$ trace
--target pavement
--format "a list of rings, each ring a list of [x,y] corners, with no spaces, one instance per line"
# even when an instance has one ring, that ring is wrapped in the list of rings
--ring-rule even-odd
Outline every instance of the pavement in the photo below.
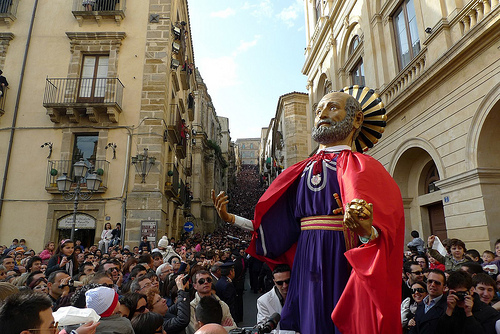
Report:
[[[247,271],[245,279],[245,290],[243,296],[243,321],[237,324],[239,328],[240,327],[252,327],[256,325],[257,319],[257,300],[262,294],[260,293],[254,294],[250,287],[249,276]]]

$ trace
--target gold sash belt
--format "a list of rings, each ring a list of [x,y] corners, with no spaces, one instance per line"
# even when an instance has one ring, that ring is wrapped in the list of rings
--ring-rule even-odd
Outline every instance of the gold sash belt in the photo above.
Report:
[[[331,216],[325,215],[323,216],[314,216],[301,218],[301,230],[327,230],[340,231],[344,231],[344,227],[343,223],[344,217],[343,215],[337,215]]]

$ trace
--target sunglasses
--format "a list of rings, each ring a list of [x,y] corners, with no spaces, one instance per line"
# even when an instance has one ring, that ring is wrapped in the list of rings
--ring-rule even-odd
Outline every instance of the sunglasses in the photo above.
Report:
[[[198,280],[198,284],[201,285],[205,283],[205,282],[210,283],[212,283],[212,278],[208,277],[209,278],[204,279],[206,278],[202,278]]]
[[[413,294],[417,293],[417,292],[419,293],[423,293],[427,291],[423,288],[413,288],[412,291]]]
[[[285,283],[288,285],[290,282],[290,278],[282,281],[275,281],[276,284],[280,286],[282,286],[284,282]]]
[[[423,271],[416,271],[414,272],[410,272],[413,274],[418,275],[422,275],[423,273]]]
[[[430,279],[428,279],[427,282],[428,285],[430,285],[434,283],[435,285],[440,286],[443,284],[442,282]]]
[[[144,313],[147,308],[147,306],[145,305],[141,306],[140,308],[136,309],[136,312],[139,313]]]

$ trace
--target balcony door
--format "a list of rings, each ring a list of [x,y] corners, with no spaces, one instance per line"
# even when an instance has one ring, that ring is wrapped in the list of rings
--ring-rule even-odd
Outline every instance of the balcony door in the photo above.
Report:
[[[96,161],[96,156],[98,140],[98,134],[76,134],[75,137],[72,161],[72,165],[76,162],[80,161],[82,158],[89,169],[95,167]]]
[[[81,72],[79,93],[78,102],[85,102],[102,103],[105,97],[106,85],[108,71],[109,55],[86,55],[83,59],[82,71]]]

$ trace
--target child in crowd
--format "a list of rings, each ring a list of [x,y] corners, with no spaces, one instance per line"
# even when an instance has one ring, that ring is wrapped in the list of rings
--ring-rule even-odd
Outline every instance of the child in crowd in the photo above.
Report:
[[[59,270],[64,270],[72,276],[78,274],[78,266],[76,256],[74,250],[74,244],[72,240],[68,239],[63,239],[60,243],[54,255],[49,260],[45,274],[47,277],[53,272]]]
[[[487,250],[483,252],[482,256],[483,262],[482,264],[483,270],[492,276],[496,276],[499,272],[499,268],[500,260],[495,260],[495,255],[496,254],[491,251]]]
[[[444,264],[446,269],[455,271],[460,270],[463,263],[468,262],[468,260],[465,256],[466,249],[464,242],[458,239],[450,239],[450,250],[451,254],[444,256],[434,249],[432,249],[433,243],[434,245],[435,236],[431,234],[428,239],[429,254],[434,258],[440,262]]]

